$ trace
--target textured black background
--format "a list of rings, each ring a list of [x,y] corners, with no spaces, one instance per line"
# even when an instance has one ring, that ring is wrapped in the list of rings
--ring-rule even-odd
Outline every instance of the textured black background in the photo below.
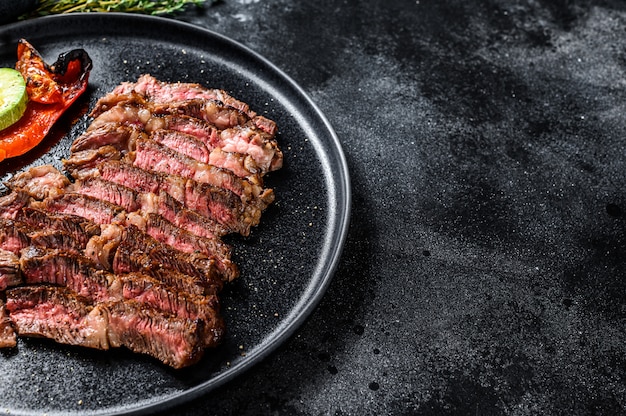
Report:
[[[223,0],[212,6],[177,17],[233,38],[265,56],[297,81],[328,116],[344,148],[353,179],[353,217],[342,262],[325,298],[305,325],[286,344],[255,368],[224,387],[163,414],[278,415],[445,415],[626,414],[626,301],[626,134],[626,3],[619,1],[561,0],[467,0],[355,1]]]
[[[225,0],[203,11],[186,13],[179,18],[230,36],[269,58],[302,85],[330,119],[346,151],[353,182],[353,217],[343,260],[326,297],[311,318],[285,346],[243,377],[211,394],[175,410],[182,415],[333,414],[340,415],[411,414],[437,415],[626,414],[625,320],[626,316],[626,113],[626,3],[620,1],[516,0],[306,1]]]

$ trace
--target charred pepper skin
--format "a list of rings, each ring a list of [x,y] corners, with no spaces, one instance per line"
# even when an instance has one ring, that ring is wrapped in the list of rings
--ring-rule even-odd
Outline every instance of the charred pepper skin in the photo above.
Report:
[[[89,75],[92,68],[92,62],[87,52],[82,49],[76,49],[59,55],[58,59],[51,65],[47,64],[36,49],[24,39],[19,39],[17,53],[18,59],[16,68],[25,79],[29,101],[25,112],[18,122],[0,131],[0,162],[5,159],[20,156],[37,146],[46,136],[54,124],[87,88]]]

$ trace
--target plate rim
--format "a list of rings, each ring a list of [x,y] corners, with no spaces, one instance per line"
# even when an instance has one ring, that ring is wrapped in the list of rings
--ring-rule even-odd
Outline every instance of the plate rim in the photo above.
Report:
[[[128,20],[148,22],[158,25],[167,25],[201,33],[205,36],[216,38],[228,45],[236,51],[262,63],[291,88],[306,105],[324,127],[326,135],[330,138],[328,149],[323,151],[324,155],[332,157],[336,168],[333,177],[337,190],[335,196],[336,216],[327,220],[335,222],[334,227],[326,226],[334,232],[332,236],[325,230],[326,237],[322,251],[331,254],[324,262],[324,270],[311,293],[307,293],[306,298],[300,298],[291,311],[293,316],[289,322],[277,326],[268,336],[276,334],[269,341],[265,340],[262,345],[242,360],[225,370],[211,376],[211,378],[196,385],[167,395],[158,399],[145,399],[136,404],[126,404],[116,407],[111,407],[87,413],[97,415],[118,415],[143,414],[156,410],[163,411],[195,399],[235,379],[256,366],[294,335],[311,316],[326,292],[338,268],[347,238],[350,222],[352,199],[351,179],[347,160],[338,136],[327,117],[309,95],[294,79],[272,62],[251,48],[240,42],[220,33],[202,26],[172,18],[139,14],[109,12],[105,13],[77,13],[45,16],[0,26],[0,35],[5,35],[25,27],[31,27],[36,30],[38,22],[85,20],[97,19],[112,20]],[[62,32],[72,33],[71,25],[64,25],[70,29],[58,29]],[[319,157],[322,150],[315,150]],[[312,285],[306,284],[305,289]],[[53,410],[49,415],[56,414]],[[122,36],[127,35],[125,31]]]

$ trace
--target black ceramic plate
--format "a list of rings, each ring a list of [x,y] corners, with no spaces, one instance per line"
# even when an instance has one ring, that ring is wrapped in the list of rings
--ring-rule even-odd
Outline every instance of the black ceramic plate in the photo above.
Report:
[[[84,48],[95,62],[87,94],[59,124],[46,141],[26,158],[0,163],[0,176],[5,180],[15,171],[36,164],[51,163],[60,168],[60,159],[68,154],[68,146],[88,121],[85,112],[103,94],[122,81],[132,81],[145,72],[163,80],[196,82],[229,91],[233,96],[246,102],[257,112],[275,120],[279,127],[278,141],[285,154],[285,168],[268,176],[265,184],[275,189],[277,200],[265,213],[261,223],[248,238],[231,238],[234,256],[241,269],[241,276],[223,292],[223,310],[229,331],[225,342],[193,368],[175,371],[149,358],[121,350],[103,352],[59,345],[45,340],[21,339],[16,349],[0,351],[0,412],[14,414],[103,414],[144,413],[172,405],[205,393],[240,374],[265,357],[296,330],[316,306],[328,285],[338,261],[348,226],[350,198],[348,170],[338,140],[326,119],[304,92],[286,75],[262,57],[243,46],[218,34],[176,21],[135,15],[90,14],[51,17],[0,27],[0,66],[14,66],[17,39],[23,37],[36,47],[48,62],[53,62],[59,53],[76,48]]]

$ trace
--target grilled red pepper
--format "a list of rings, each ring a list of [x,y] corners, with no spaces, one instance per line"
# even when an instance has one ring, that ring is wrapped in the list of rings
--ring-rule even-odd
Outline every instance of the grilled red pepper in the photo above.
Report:
[[[0,132],[0,161],[5,159],[22,155],[33,148],[42,141],[57,120],[86,89],[92,62],[87,53],[81,49],[77,49],[61,54],[53,65],[47,65],[36,49],[25,40],[21,39],[18,44],[17,52],[18,60],[15,68],[22,74],[26,81],[26,88],[29,99],[26,110],[20,120]]]

